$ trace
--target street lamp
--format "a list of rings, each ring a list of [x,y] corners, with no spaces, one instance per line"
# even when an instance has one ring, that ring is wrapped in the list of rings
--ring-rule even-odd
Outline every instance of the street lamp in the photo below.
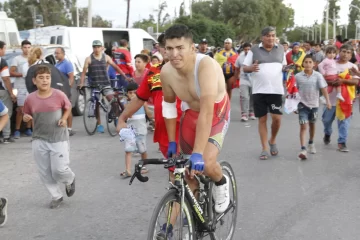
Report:
[[[321,43],[322,37],[322,25],[320,24],[321,25],[316,24],[314,25],[315,33],[315,42],[316,40],[316,36],[317,38],[316,33],[316,28],[319,28],[319,43]]]
[[[326,9],[326,19],[325,34],[325,38],[327,41],[329,37],[328,33],[329,17],[329,0],[327,0]]]
[[[336,20],[335,19],[333,20],[334,19],[329,19],[333,24],[333,38],[335,41],[336,37]]]
[[[355,38],[356,39],[358,39],[358,30],[360,26],[360,20],[355,20],[356,29]]]

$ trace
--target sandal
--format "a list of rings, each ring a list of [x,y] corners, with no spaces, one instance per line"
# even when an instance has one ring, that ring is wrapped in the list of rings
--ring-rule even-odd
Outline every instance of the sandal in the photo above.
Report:
[[[120,176],[124,179],[128,178],[132,176],[131,173],[130,173],[126,171],[125,171],[121,173],[120,172]]]
[[[263,150],[261,153],[259,158],[261,159],[259,160],[267,160],[269,156],[269,153],[267,151]]]
[[[277,148],[277,144],[270,144],[270,143],[269,141],[270,151],[271,155],[273,156],[277,156],[279,152]]]

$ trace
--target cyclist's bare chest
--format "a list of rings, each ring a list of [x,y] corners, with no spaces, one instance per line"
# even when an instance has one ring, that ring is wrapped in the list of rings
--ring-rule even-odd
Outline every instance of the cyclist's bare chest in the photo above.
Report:
[[[188,103],[190,107],[190,108],[195,110],[200,107],[199,106],[199,98],[196,92],[195,83],[194,77],[190,77],[192,76],[186,78],[178,75],[175,75],[171,80],[170,85],[173,90],[178,98],[183,101]]]

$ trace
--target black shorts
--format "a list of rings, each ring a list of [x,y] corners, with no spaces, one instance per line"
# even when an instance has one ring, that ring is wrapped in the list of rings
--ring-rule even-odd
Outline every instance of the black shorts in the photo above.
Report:
[[[232,74],[224,74],[225,80],[226,83],[230,78],[234,76],[234,74],[230,73]]]
[[[282,95],[280,94],[253,94],[253,96],[254,112],[256,117],[259,118],[264,116],[269,112],[272,114],[282,115]]]

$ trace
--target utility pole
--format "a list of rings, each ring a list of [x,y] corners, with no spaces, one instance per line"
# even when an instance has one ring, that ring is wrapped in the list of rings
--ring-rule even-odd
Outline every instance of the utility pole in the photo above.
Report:
[[[336,36],[336,16],[335,9],[333,9],[333,38],[335,42]]]
[[[92,0],[88,0],[88,27],[92,27]]]
[[[78,2],[76,2],[77,6],[76,7],[76,15],[77,27],[79,27],[79,11]]]
[[[329,22],[329,1],[327,1],[326,10],[326,19],[325,24],[326,22],[325,31],[325,39],[328,40],[329,36],[328,32]]]

